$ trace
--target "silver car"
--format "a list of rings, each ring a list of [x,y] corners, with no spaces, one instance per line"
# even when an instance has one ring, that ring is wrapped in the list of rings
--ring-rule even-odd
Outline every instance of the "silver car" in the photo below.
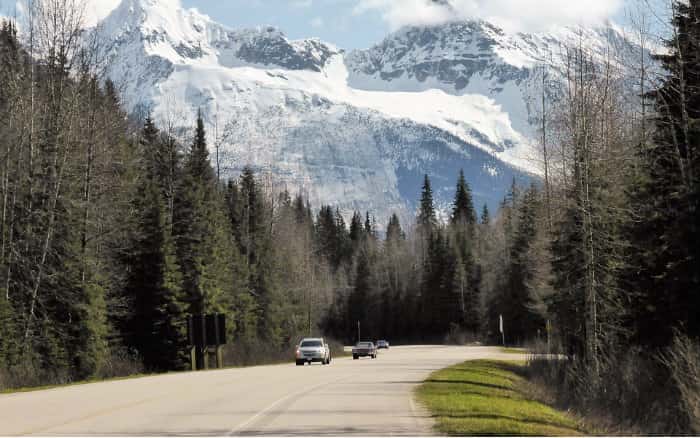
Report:
[[[323,338],[303,338],[297,347],[295,357],[297,366],[302,366],[307,363],[311,364],[313,362],[319,362],[323,365],[329,365],[332,359],[331,354],[330,347]]]

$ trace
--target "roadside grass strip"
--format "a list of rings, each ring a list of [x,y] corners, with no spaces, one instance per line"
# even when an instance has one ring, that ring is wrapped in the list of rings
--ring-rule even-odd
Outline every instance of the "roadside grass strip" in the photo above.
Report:
[[[439,433],[451,435],[505,435],[570,436],[584,433],[579,422],[567,414],[532,399],[527,393],[527,381],[521,376],[524,366],[516,362],[477,360],[467,362],[435,372],[416,391],[418,401],[425,406],[436,420],[436,428]]]
[[[527,354],[528,350],[524,348],[504,347],[502,347],[501,350],[503,353],[512,354]]]

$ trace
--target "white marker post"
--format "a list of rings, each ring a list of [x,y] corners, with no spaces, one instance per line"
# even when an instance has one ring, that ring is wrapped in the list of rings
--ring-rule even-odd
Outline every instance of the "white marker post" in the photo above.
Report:
[[[505,348],[504,328],[503,327],[503,318],[502,314],[499,314],[499,330],[502,336],[502,343]]]

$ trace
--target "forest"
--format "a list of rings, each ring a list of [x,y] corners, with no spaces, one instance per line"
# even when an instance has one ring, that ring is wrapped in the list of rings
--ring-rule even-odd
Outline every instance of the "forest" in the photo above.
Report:
[[[151,118],[124,113],[116,85],[101,76],[100,59],[82,37],[80,13],[41,2],[24,39],[12,21],[2,22],[0,35],[0,389],[188,368],[186,316],[221,312],[227,316],[226,364],[253,364],[289,358],[299,337],[321,334],[342,345],[357,342],[359,323],[363,339],[387,338],[393,343],[482,343],[527,346],[537,353],[560,354],[564,361],[533,355],[528,371],[551,388],[558,403],[606,418],[626,418],[642,432],[700,433],[700,243],[698,233],[700,110],[700,4],[675,2],[671,35],[662,54],[619,60],[612,55],[602,64],[581,44],[562,48],[559,59],[543,66],[539,116],[543,176],[527,187],[512,186],[496,212],[474,205],[467,174],[455,175],[454,203],[448,212],[436,211],[427,174],[413,222],[402,224],[398,215],[378,219],[370,212],[355,212],[349,220],[334,206],[312,207],[301,194],[275,190],[268,177],[248,167],[239,177],[224,178],[212,161],[207,129],[200,115],[186,136],[177,135]],[[564,78],[563,85],[554,86],[554,72]],[[645,34],[640,30],[638,44],[645,49]],[[504,319],[503,339],[498,327],[499,315]]]

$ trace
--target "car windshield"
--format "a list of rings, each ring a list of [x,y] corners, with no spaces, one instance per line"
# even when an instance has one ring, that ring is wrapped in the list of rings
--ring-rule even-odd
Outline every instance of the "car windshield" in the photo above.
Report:
[[[300,347],[320,347],[322,346],[322,342],[318,340],[308,340],[306,341],[302,341]]]
[[[384,344],[387,342],[383,340],[379,340],[378,343],[379,344]]]
[[[372,344],[369,342],[360,342],[359,344],[358,342],[358,347],[370,347]]]

